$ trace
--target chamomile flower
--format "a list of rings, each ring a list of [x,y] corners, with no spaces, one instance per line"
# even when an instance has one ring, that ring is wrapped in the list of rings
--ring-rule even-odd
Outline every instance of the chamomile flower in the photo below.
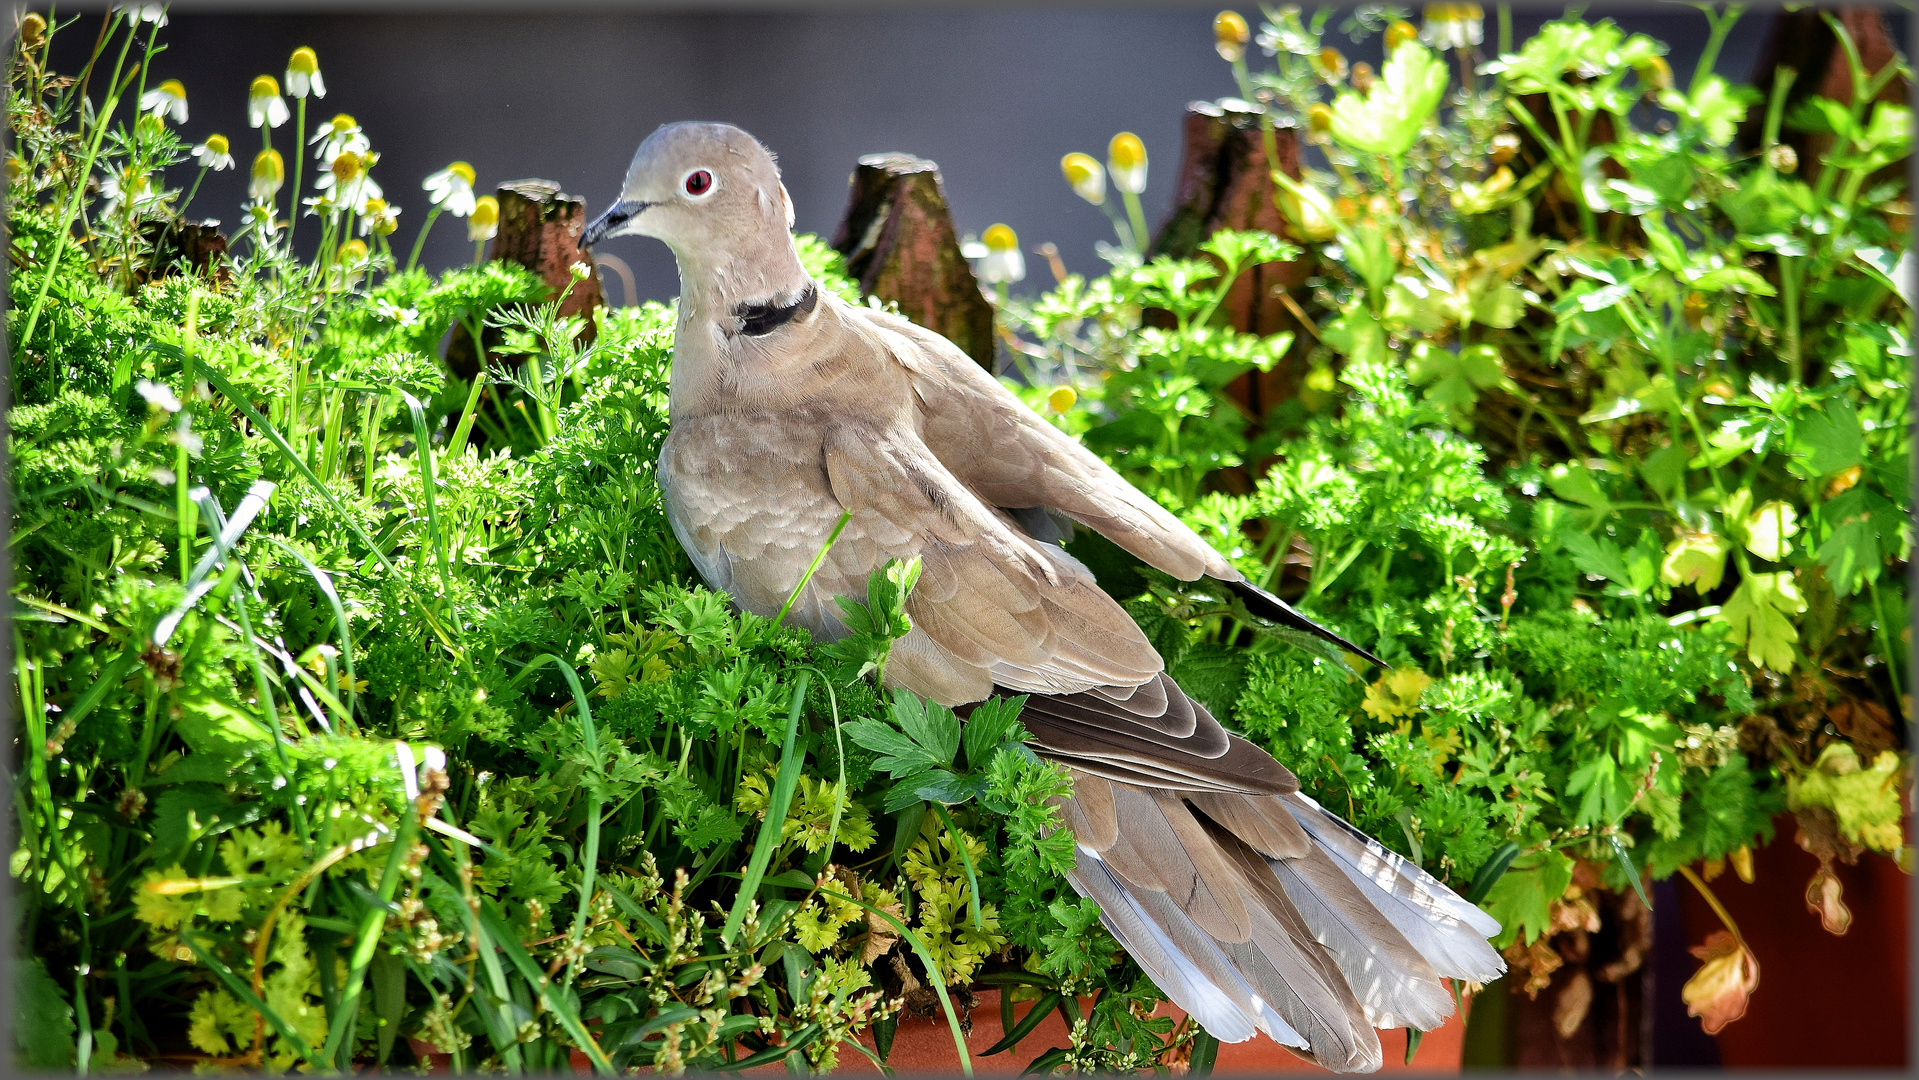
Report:
[[[205,142],[194,147],[191,152],[193,158],[204,168],[214,171],[223,171],[234,168],[236,164],[231,154],[229,141],[224,135],[214,134],[208,137]]]
[[[317,147],[314,155],[317,160],[329,162],[346,152],[362,153],[370,148],[370,142],[352,116],[343,113],[317,126],[309,144]]]
[[[132,23],[152,23],[157,27],[164,27],[169,23],[165,11],[165,5],[157,3],[143,3],[141,4],[121,5],[116,9]]]
[[[1430,3],[1423,8],[1423,25],[1418,37],[1422,42],[1437,49],[1464,49],[1481,44],[1483,37],[1483,9],[1478,3]]]
[[[1250,36],[1249,28],[1244,18],[1236,12],[1224,9],[1213,20],[1216,50],[1222,58],[1230,63],[1243,59],[1246,44]]]
[[[486,195],[474,200],[468,221],[469,240],[477,244],[493,238],[497,234],[499,218],[499,204],[496,196]]]
[[[358,229],[359,235],[363,237],[375,234],[382,236],[391,236],[397,229],[397,218],[401,211],[400,207],[390,205],[383,198],[368,198],[362,207]]]
[[[276,128],[284,124],[290,117],[289,109],[281,95],[279,84],[272,76],[263,75],[256,78],[249,87],[248,114],[249,126],[259,128]]]
[[[336,207],[358,208],[367,200],[383,197],[382,188],[371,178],[369,170],[378,158],[372,152],[358,153],[347,151],[334,158],[328,169],[315,180],[314,187]]]
[[[1138,136],[1130,132],[1121,132],[1113,137],[1109,144],[1107,165],[1115,187],[1123,192],[1135,195],[1142,193],[1146,188],[1148,162],[1146,149]]]
[[[45,18],[36,13],[27,13],[22,20],[19,32],[19,43],[25,49],[37,48],[45,39],[46,23]]]
[[[370,250],[365,241],[356,238],[347,240],[339,249],[334,269],[337,275],[336,281],[341,287],[350,289],[360,281],[368,268],[371,258]]]
[[[177,80],[168,79],[143,94],[140,101],[142,111],[159,117],[170,117],[174,123],[185,123],[188,118],[188,103],[183,84]]]
[[[249,195],[257,203],[267,203],[271,201],[285,182],[285,167],[283,158],[278,151],[267,149],[257,154],[252,165],[249,186]]]
[[[1025,277],[1024,258],[1019,248],[1017,234],[1008,225],[997,223],[986,229],[981,238],[987,250],[979,265],[979,277],[988,284],[1014,283]]]
[[[1062,158],[1061,167],[1066,180],[1079,197],[1096,206],[1104,204],[1106,196],[1106,178],[1104,170],[1097,160],[1086,154],[1077,152],[1067,154]]]
[[[311,93],[313,97],[322,98],[326,95],[324,82],[318,66],[317,55],[311,47],[302,46],[292,52],[285,74],[287,92],[297,98],[304,99]]]
[[[100,182],[100,191],[106,200],[104,212],[109,217],[129,205],[136,211],[149,208],[157,203],[162,194],[153,186],[152,175],[128,167],[124,167],[103,177]]]
[[[432,204],[457,217],[465,217],[475,212],[476,201],[474,190],[476,174],[471,165],[463,161],[456,161],[425,179],[421,187],[428,192]]]

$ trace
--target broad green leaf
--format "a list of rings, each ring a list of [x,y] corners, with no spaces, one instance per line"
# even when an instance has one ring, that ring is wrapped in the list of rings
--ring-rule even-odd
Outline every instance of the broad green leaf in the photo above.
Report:
[[[1910,520],[1893,502],[1861,484],[1837,496],[1821,507],[1821,514],[1830,525],[1830,532],[1814,554],[1826,569],[1827,576],[1839,597],[1850,595],[1866,583],[1879,577],[1887,554],[1904,550],[1901,538],[1910,534]]]
[[[1806,611],[1806,602],[1790,572],[1749,575],[1727,601],[1716,618],[1729,625],[1728,640],[1735,644],[1746,644],[1749,659],[1756,665],[1779,672],[1789,671],[1793,665],[1795,653],[1793,646],[1799,639],[1798,630],[1788,616]]]
[[[1717,588],[1721,583],[1730,544],[1716,533],[1686,531],[1679,534],[1667,548],[1661,568],[1661,580],[1670,585],[1691,585],[1697,593],[1703,595]]]
[[[1863,462],[1864,432],[1856,413],[1848,399],[1838,398],[1825,402],[1823,407],[1805,410],[1794,422],[1793,443],[1798,463],[1809,477],[1825,476]]]
[[[1477,402],[1480,390],[1496,387],[1503,374],[1497,350],[1492,345],[1480,344],[1472,345],[1455,352],[1421,342],[1414,348],[1409,365],[1409,372],[1415,384],[1427,387],[1426,394],[1429,401],[1470,410]]]
[[[1745,524],[1746,536],[1745,545],[1749,551],[1763,559],[1775,562],[1783,561],[1792,549],[1789,539],[1799,531],[1797,512],[1792,505],[1780,500],[1772,500],[1762,506],[1747,518]]]
[[[75,1061],[75,1025],[73,1009],[39,957],[21,957],[14,961],[14,1034],[19,1064],[34,1070],[71,1070]]]
[[[1609,511],[1612,506],[1611,501],[1598,485],[1591,471],[1581,464],[1574,462],[1563,462],[1553,466],[1547,477],[1548,486],[1560,497],[1596,510]]]
[[[1729,145],[1746,113],[1747,106],[1756,93],[1748,87],[1735,88],[1719,75],[1707,76],[1695,93],[1685,94],[1676,90],[1668,90],[1660,94],[1659,103],[1682,117],[1682,130],[1696,131],[1709,146],[1722,147]]]
[[[1420,129],[1437,110],[1450,78],[1445,63],[1418,43],[1409,41],[1401,44],[1386,61],[1370,93],[1363,96],[1355,91],[1343,91],[1332,104],[1332,135],[1341,142],[1361,151],[1399,157],[1411,147]]]
[[[1026,700],[1025,694],[1011,698],[991,698],[976,706],[965,722],[962,738],[968,771],[982,770],[996,749],[1010,739],[1024,741],[1027,733],[1017,720]]]
[[[1503,928],[1492,943],[1501,948],[1519,940],[1528,945],[1552,929],[1550,904],[1561,897],[1572,880],[1573,860],[1557,851],[1550,850],[1519,856],[1488,891],[1482,906]]]
[[[1863,768],[1855,748],[1849,742],[1835,741],[1826,745],[1814,768],[1788,777],[1788,808],[1796,810],[1808,807],[1824,807],[1834,812],[1841,834],[1874,850],[1890,853],[1902,846],[1901,784],[1897,783],[1901,762],[1895,751],[1880,751],[1870,768]]]

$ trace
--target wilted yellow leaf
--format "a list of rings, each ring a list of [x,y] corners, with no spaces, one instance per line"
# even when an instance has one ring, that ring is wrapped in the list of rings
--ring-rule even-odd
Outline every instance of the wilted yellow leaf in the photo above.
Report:
[[[1759,966],[1755,957],[1728,932],[1721,930],[1710,934],[1704,944],[1690,949],[1691,954],[1704,961],[1703,965],[1682,987],[1681,995],[1688,1007],[1688,1015],[1699,1017],[1706,1034],[1716,1034],[1728,1024],[1744,1015],[1751,995],[1759,983]]]

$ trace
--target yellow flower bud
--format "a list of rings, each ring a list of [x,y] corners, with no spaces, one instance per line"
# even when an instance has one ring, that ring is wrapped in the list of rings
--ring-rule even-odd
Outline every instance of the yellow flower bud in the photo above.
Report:
[[[1249,28],[1244,18],[1234,11],[1226,10],[1220,12],[1213,21],[1216,49],[1220,56],[1229,62],[1236,62],[1243,58],[1245,44],[1250,38]]]
[[[1002,223],[996,223],[985,230],[981,238],[988,252],[980,261],[978,272],[980,278],[989,284],[1018,282],[1026,276],[1023,255],[1019,249],[1017,235],[1010,227]]]
[[[1065,179],[1077,195],[1093,205],[1101,205],[1105,200],[1105,171],[1097,161],[1087,154],[1075,152],[1062,157],[1061,166]]]
[[[229,140],[222,134],[211,134],[205,141],[205,145],[211,154],[222,155],[230,153],[230,147]]]
[[[19,36],[20,43],[25,48],[34,48],[39,46],[44,39],[47,23],[41,15],[34,13],[28,13],[22,20]]]
[[[1077,399],[1076,391],[1070,386],[1061,386],[1054,389],[1048,396],[1048,404],[1055,412],[1063,413],[1073,407]]]
[[[1309,108],[1308,112],[1309,130],[1315,134],[1324,134],[1330,131],[1334,117],[1330,107],[1322,103],[1316,103]]]
[[[338,255],[338,262],[348,264],[364,260],[368,257],[369,249],[365,242],[356,238],[347,241],[341,245]]]
[[[499,204],[496,196],[488,195],[477,198],[468,220],[469,241],[478,242],[492,238],[497,232],[499,216]]]
[[[257,154],[252,167],[249,188],[250,196],[256,201],[262,202],[272,199],[284,183],[285,169],[283,158],[278,151],[267,149]]]
[[[1795,149],[1791,145],[1780,143],[1773,146],[1766,151],[1766,161],[1778,173],[1790,175],[1796,171],[1798,164],[1798,156]]]
[[[1390,25],[1385,32],[1384,37],[1385,52],[1389,57],[1399,45],[1417,38],[1419,31],[1411,24],[1403,20],[1397,20]]]
[[[1138,136],[1130,132],[1121,132],[1113,137],[1109,144],[1107,165],[1115,186],[1122,191],[1137,195],[1144,191],[1147,181],[1148,159],[1146,149]]]
[[[1672,74],[1669,64],[1663,57],[1655,55],[1647,58],[1638,65],[1635,70],[1644,84],[1654,90],[1664,90],[1672,87]]]
[[[1376,80],[1374,70],[1371,65],[1365,62],[1360,62],[1353,65],[1351,71],[1351,86],[1363,95],[1369,94]]]

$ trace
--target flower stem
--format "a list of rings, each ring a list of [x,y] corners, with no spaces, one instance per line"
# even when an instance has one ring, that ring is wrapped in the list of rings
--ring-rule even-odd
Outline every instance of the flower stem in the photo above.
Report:
[[[423,249],[427,237],[433,224],[442,211],[442,206],[435,205],[428,214],[417,237],[405,269],[410,272],[417,264]]]
[[[290,215],[287,233],[288,251],[292,252],[292,241],[294,232],[297,227],[299,193],[302,189],[302,183],[304,156],[303,144],[305,121],[305,96],[296,97],[296,122],[294,145],[295,152],[294,175],[292,194],[293,210]]]

